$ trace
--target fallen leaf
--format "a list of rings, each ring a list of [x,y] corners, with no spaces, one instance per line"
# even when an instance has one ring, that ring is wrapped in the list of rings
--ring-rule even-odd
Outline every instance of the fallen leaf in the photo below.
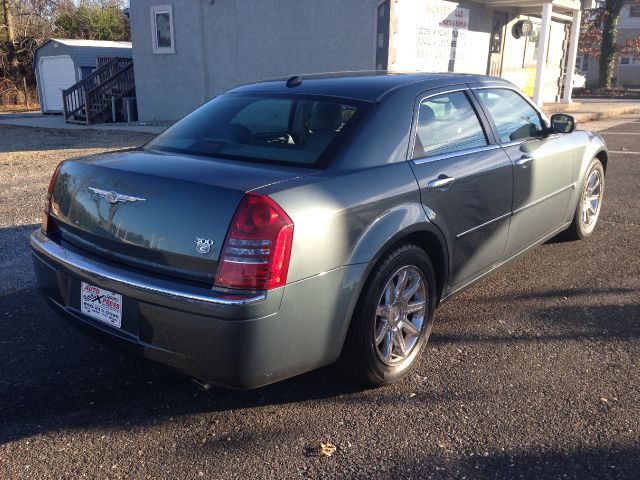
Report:
[[[324,456],[328,457],[332,456],[335,452],[336,450],[336,446],[331,443],[325,443],[321,442],[320,447],[318,452],[320,456]]]

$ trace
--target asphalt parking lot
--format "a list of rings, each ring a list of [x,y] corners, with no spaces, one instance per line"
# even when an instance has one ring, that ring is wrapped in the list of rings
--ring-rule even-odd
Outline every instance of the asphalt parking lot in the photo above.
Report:
[[[377,390],[362,390],[331,367],[254,391],[197,390],[189,381],[159,367],[124,356],[74,331],[48,309],[33,287],[27,243],[28,232],[36,227],[49,176],[57,160],[80,153],[143,144],[145,136],[110,132],[90,133],[0,126],[0,478],[465,478],[469,479],[538,478],[640,478],[640,117],[630,117],[588,126],[602,130],[612,152],[606,179],[605,204],[595,236],[583,242],[548,242],[439,309],[431,340],[415,374],[405,383]],[[319,442],[330,442],[338,448],[331,457],[313,455]]]

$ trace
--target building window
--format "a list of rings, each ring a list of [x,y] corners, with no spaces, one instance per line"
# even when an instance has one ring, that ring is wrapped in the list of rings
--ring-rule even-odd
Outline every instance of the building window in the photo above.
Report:
[[[640,17],[640,5],[632,5],[634,6],[629,6],[629,17]]]
[[[586,54],[582,56],[577,56],[576,61],[576,66],[580,71],[584,72],[588,71],[589,67],[589,61],[590,59],[588,54]]]
[[[589,68],[589,56],[590,55],[586,54],[582,56],[578,56],[576,60],[576,65],[579,70],[583,72],[587,72]]]
[[[632,62],[630,62],[631,58],[629,57],[622,57],[620,61],[620,64],[623,65],[628,65]]]
[[[490,53],[501,53],[503,44],[503,34],[508,18],[506,14],[498,12],[494,13],[492,32],[491,34],[490,47]]]
[[[151,16],[152,46],[154,54],[171,54],[175,53],[175,41],[173,21],[172,5],[166,5],[164,6],[154,6],[150,8]]]

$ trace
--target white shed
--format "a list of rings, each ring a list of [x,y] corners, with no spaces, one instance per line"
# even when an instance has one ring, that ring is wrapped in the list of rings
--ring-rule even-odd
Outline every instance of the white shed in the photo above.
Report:
[[[58,39],[50,39],[37,48],[34,57],[34,65],[41,108],[42,113],[62,113],[63,109],[62,96],[62,91],[69,88],[96,69],[96,65],[98,57],[109,57],[132,58],[131,42],[125,42]]]

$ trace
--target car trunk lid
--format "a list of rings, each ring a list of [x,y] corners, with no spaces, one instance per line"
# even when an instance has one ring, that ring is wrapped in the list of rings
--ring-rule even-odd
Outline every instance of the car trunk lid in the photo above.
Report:
[[[137,267],[195,280],[213,282],[220,253],[232,218],[245,193],[264,186],[315,173],[317,170],[199,157],[163,154],[136,150],[101,155],[65,162],[60,169],[53,189],[51,214],[64,239],[89,252]]]

